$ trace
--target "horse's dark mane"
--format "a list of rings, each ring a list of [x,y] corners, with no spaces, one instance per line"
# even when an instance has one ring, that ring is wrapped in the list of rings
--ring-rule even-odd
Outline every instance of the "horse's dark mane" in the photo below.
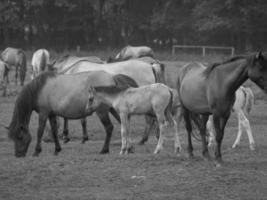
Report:
[[[116,74],[118,75],[114,75],[113,78],[115,82],[115,85],[109,86],[98,86],[94,87],[97,92],[103,92],[111,94],[114,93],[118,93],[124,91],[130,87],[138,87],[138,86],[135,80],[126,75],[120,74]]]
[[[205,69],[204,73],[208,76],[214,69],[215,68],[219,66],[233,62],[240,59],[246,59],[247,57],[248,56],[241,55],[239,56],[231,57],[231,58],[225,61],[217,63],[214,63],[210,65]]]
[[[9,126],[9,138],[13,138],[17,137],[18,129],[21,127],[27,128],[27,127],[29,123],[30,117],[33,110],[37,110],[37,104],[38,96],[41,90],[46,83],[47,79],[55,76],[57,75],[53,72],[44,72],[37,77],[29,83],[23,87],[23,88],[17,98],[15,104],[12,120]]]

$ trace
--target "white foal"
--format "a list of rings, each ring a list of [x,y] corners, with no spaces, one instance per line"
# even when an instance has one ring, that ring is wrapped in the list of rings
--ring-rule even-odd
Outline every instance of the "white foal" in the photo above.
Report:
[[[160,83],[156,83],[154,84],[148,85],[137,88],[131,88],[123,89],[111,87],[93,87],[89,90],[88,103],[86,109],[94,109],[95,106],[100,103],[103,103],[112,107],[117,111],[120,116],[121,120],[121,135],[122,143],[121,150],[120,154],[126,154],[132,151],[132,145],[130,133],[130,116],[135,115],[151,114],[156,115],[157,120],[159,124],[160,134],[159,138],[158,143],[154,152],[156,154],[162,150],[163,146],[163,140],[170,136],[165,133],[170,132],[174,140],[175,153],[177,153],[181,150],[181,146],[178,134],[177,125],[172,115],[172,108],[173,94],[172,89],[165,85]]]

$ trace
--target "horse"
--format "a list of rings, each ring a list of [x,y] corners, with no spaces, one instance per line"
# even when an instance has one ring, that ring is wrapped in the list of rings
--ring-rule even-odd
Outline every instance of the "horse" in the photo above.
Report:
[[[242,56],[237,56],[223,62],[213,64],[207,67],[199,63],[190,63],[182,67],[178,77],[177,88],[181,104],[181,109],[182,115],[185,120],[188,139],[188,149],[189,157],[193,157],[193,149],[191,137],[192,129],[192,121],[199,125],[198,128],[199,128],[202,142],[202,154],[205,159],[210,160],[206,138],[206,125],[209,115],[213,114],[213,119],[216,135],[215,161],[215,165],[219,167],[222,163],[221,146],[224,134],[224,129],[232,109],[235,99],[235,91],[248,79],[250,79],[266,92],[267,90],[267,55],[260,52],[252,55]]]
[[[247,117],[253,108],[254,102],[254,95],[251,89],[241,86],[236,90],[235,95],[235,102],[233,106],[233,113],[234,111],[237,116],[238,122],[238,131],[237,136],[233,145],[232,144],[232,148],[236,148],[240,143],[240,141],[242,134],[243,127],[246,131],[248,136],[249,142],[249,146],[251,150],[255,150],[255,142],[252,133],[250,123]],[[208,121],[207,123],[207,127],[209,134],[209,142],[208,146],[211,146],[213,142],[215,139],[214,132],[213,134],[214,127],[212,121],[212,116],[210,116]]]
[[[89,61],[82,60],[72,65],[69,65],[69,67],[65,67],[65,70],[61,70],[60,73],[65,74],[73,74],[83,72],[93,71],[97,71],[102,70],[114,75],[117,74],[123,74],[130,77],[135,80],[138,86],[140,86],[160,82],[165,83],[165,77],[164,75],[165,71],[165,65],[157,63],[151,64],[141,61],[137,60],[133,60],[125,61],[114,63],[107,63],[101,64],[89,62]],[[64,120],[63,137],[65,143],[69,141],[68,132],[68,122],[67,119]],[[88,134],[83,130],[83,138],[82,143],[88,140]],[[111,109],[111,114],[120,122],[119,116]],[[146,117],[147,122],[153,122],[150,117]],[[111,123],[107,112],[106,121]],[[82,124],[86,123],[86,119],[81,119]],[[100,153],[108,153],[102,151]],[[150,123],[148,124],[150,127]]]
[[[3,96],[6,96],[7,90],[6,92],[7,88],[6,86],[7,82],[5,80],[5,73],[7,72],[7,68],[8,68],[7,64],[0,59],[0,85],[3,90]]]
[[[136,88],[128,87],[130,88],[123,88],[111,86],[98,86],[90,87],[88,91],[88,102],[85,110],[95,110],[99,102],[100,102],[114,108],[118,113],[120,117],[121,121],[121,134],[122,144],[120,154],[126,154],[131,153],[133,148],[131,140],[130,125],[130,119],[132,115],[141,115],[148,114],[156,115],[157,120],[159,124],[160,134],[158,142],[154,154],[158,153],[162,150],[163,146],[163,141],[167,136],[164,134],[169,126],[173,129],[171,134],[174,138],[175,153],[178,153],[181,149],[181,147],[175,120],[174,120],[172,116],[172,108],[173,94],[171,89],[167,86],[161,83],[152,84],[143,86]]]
[[[124,60],[134,59],[147,56],[150,57],[154,58],[154,54],[153,50],[149,47],[145,46],[133,46],[127,45],[129,46],[124,47],[116,56],[114,60],[112,57],[109,58],[107,62],[109,63],[111,62],[126,61]]]
[[[26,74],[27,68],[27,62],[25,52],[21,49],[14,48],[10,47],[8,47],[1,53],[2,60],[9,66],[6,68],[5,77],[8,83],[8,73],[12,66],[14,66],[16,71],[15,72],[15,82],[17,86],[18,68],[20,71],[20,77],[21,87],[22,85],[23,87]]]
[[[38,50],[34,52],[31,63],[32,71],[31,79],[33,79],[38,76],[41,72],[43,72],[48,68],[50,67],[50,56],[49,52],[45,49],[38,49]]]
[[[149,123],[149,126],[146,126],[145,131],[141,139],[138,143],[140,145],[144,145],[148,140],[150,133],[155,132],[156,138],[159,139],[159,130],[160,132],[158,125],[154,122],[157,122],[154,120]],[[172,106],[172,114],[174,117],[179,119],[180,122],[180,117],[178,112],[180,107],[180,103],[178,93],[176,89],[170,88],[170,91],[171,89],[173,95]],[[149,120],[148,118],[147,120]],[[154,129],[156,130],[153,130]]]
[[[16,100],[11,122],[8,128],[8,134],[15,144],[15,157],[25,157],[31,140],[31,136],[29,132],[29,123],[32,112],[35,111],[39,114],[39,125],[37,133],[37,142],[33,156],[38,156],[41,151],[41,141],[47,119],[49,120],[55,145],[55,154],[58,154],[61,150],[57,135],[57,123],[56,116],[71,119],[79,119],[90,115],[95,111],[101,115],[104,111],[108,112],[109,108],[100,103],[94,108],[97,110],[86,110],[86,108],[88,97],[87,92],[91,86],[110,86],[127,87],[131,86],[135,87],[137,86],[134,80],[124,75],[112,75],[102,71],[80,73],[76,74],[64,75],[49,71],[42,73],[26,85],[22,89]],[[106,137],[104,150],[108,150],[108,146],[110,138]],[[104,127],[108,129],[113,127]]]
[[[51,65],[52,70],[53,70],[59,73],[62,73],[62,71],[66,71],[66,70],[71,68],[77,64],[78,63],[84,61],[95,63],[102,64],[105,62],[99,58],[99,57],[94,56],[80,57],[74,56],[66,55],[53,62],[52,67]]]

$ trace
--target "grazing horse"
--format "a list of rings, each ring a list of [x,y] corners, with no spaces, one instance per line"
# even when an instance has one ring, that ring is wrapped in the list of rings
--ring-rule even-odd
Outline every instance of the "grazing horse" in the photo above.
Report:
[[[114,59],[110,57],[108,60],[108,62],[114,62],[123,61],[131,59],[134,59],[147,56],[152,58],[154,57],[154,53],[152,49],[150,47],[144,46],[129,46],[129,45],[125,47],[116,55],[115,59]]]
[[[263,90],[267,91],[267,57],[265,53],[263,56],[261,52],[254,55],[246,56],[240,56],[234,57],[224,62],[211,65],[206,67],[199,63],[190,63],[183,67],[179,73],[177,87],[181,104],[182,114],[185,120],[188,137],[188,148],[189,156],[193,158],[193,148],[191,139],[192,127],[191,121],[197,122],[202,141],[203,156],[208,159],[210,158],[207,145],[206,136],[206,125],[209,115],[213,114],[213,119],[216,135],[215,162],[216,166],[220,166],[222,161],[221,150],[221,146],[224,134],[224,129],[232,109],[235,99],[235,92],[248,78],[254,82]]]
[[[254,95],[251,89],[240,86],[240,88],[236,91],[235,95],[236,99],[232,110],[236,113],[238,120],[238,131],[236,139],[233,145],[232,144],[232,148],[236,148],[236,146],[240,144],[240,140],[242,135],[242,129],[244,128],[246,131],[248,136],[249,142],[249,146],[251,150],[255,150],[255,142],[252,133],[249,121],[247,117],[252,109],[254,104]],[[211,115],[207,123],[207,127],[209,134],[209,147],[215,139],[214,132],[213,134],[214,126],[212,122],[212,117]]]
[[[104,64],[93,63],[88,61],[82,60],[66,68],[59,73],[66,74],[73,74],[81,72],[96,71],[102,70],[114,75],[117,74],[123,74],[130,77],[135,80],[138,86],[140,86],[154,83],[159,82],[165,83],[165,65],[157,63],[151,64],[142,61],[136,60],[132,60],[114,63]],[[68,123],[66,119],[64,121],[64,127],[63,134],[64,142],[69,142],[68,131]],[[88,138],[87,133],[83,132],[83,144]],[[116,112],[111,109],[112,114],[119,122],[119,116],[116,116]],[[111,123],[107,112],[106,121]],[[147,117],[146,116],[147,121],[152,123],[154,121]],[[86,119],[82,119],[82,124],[86,123]],[[105,151],[101,153],[106,153]]]
[[[23,87],[26,74],[27,68],[27,64],[25,52],[21,49],[14,48],[10,47],[8,47],[3,51],[1,55],[2,59],[8,66],[6,69],[5,77],[7,80],[8,82],[8,73],[11,68],[11,66],[14,66],[16,71],[15,76],[15,82],[17,86],[18,68],[20,71],[20,75],[21,87],[22,85]]]
[[[166,137],[167,128],[170,127],[173,129],[171,134],[175,141],[174,145],[176,154],[181,148],[176,123],[172,116],[172,108],[173,94],[171,89],[167,86],[161,83],[156,83],[150,85],[142,86],[138,88],[121,88],[112,86],[106,87],[92,87],[89,89],[88,102],[86,110],[95,110],[97,106],[100,102],[114,108],[118,113],[120,117],[121,121],[121,135],[122,143],[121,150],[120,154],[127,154],[131,152],[133,148],[131,140],[130,125],[130,117],[133,115],[142,115],[150,113],[150,114],[155,115],[159,124],[160,134],[157,146],[154,152],[155,154],[159,153],[163,146],[163,141]]]
[[[95,105],[95,110],[90,109],[90,111],[86,110],[86,107],[88,99],[88,91],[90,86],[111,86],[124,88],[131,86],[135,87],[136,85],[135,81],[128,77],[123,75],[117,75],[113,76],[103,71],[98,71],[96,72],[90,72],[67,75],[59,75],[53,72],[45,72],[41,74],[25,86],[17,97],[14,109],[12,120],[9,126],[9,137],[15,142],[15,156],[20,157],[25,156],[29,145],[31,141],[31,136],[29,132],[29,124],[32,111],[36,111],[39,115],[39,124],[37,136],[37,144],[35,150],[34,156],[38,156],[41,151],[41,141],[47,119],[49,119],[55,144],[55,154],[57,154],[61,149],[57,136],[57,123],[56,116],[60,116],[64,118],[73,119],[80,119],[92,114],[93,111],[100,112],[110,109],[102,104]],[[103,150],[108,150],[109,141],[105,140],[106,149]],[[110,128],[105,126],[106,130]],[[106,139],[110,139],[107,136]]]
[[[48,68],[49,68],[50,62],[50,57],[49,52],[45,49],[40,49],[36,51],[35,51],[33,55],[31,63],[32,67],[32,72],[31,79],[33,79],[39,75],[40,73],[45,71],[47,67]]]

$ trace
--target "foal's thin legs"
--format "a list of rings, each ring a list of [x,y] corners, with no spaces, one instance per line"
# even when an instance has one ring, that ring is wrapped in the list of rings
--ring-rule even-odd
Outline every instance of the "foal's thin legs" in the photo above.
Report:
[[[51,128],[51,130],[53,138],[55,145],[55,150],[54,154],[57,155],[59,151],[60,152],[61,151],[61,147],[58,139],[58,132],[57,119],[55,115],[51,116],[49,116],[49,120]]]
[[[244,114],[244,113],[245,112],[241,111],[237,114],[238,118],[238,132],[237,137],[232,147],[233,148],[234,148],[238,145],[239,145],[242,134],[242,125],[245,128],[248,136],[250,147],[251,150],[255,150],[255,143],[252,133],[249,121]]]
[[[172,119],[174,123],[174,127],[173,125],[174,131],[174,141],[175,153],[179,153],[181,150],[182,149],[179,137],[179,135],[176,121],[173,119]]]
[[[155,150],[154,149],[154,154],[158,154],[163,148],[163,141],[164,137],[163,139],[164,136],[163,135],[166,130],[165,127],[166,129],[166,123],[165,125],[166,119],[165,121],[164,113],[161,114],[163,115],[158,114],[157,117],[158,122],[160,131],[159,139]]]
[[[81,122],[83,134],[82,144],[83,142],[83,144],[87,141],[89,140],[87,129],[87,123],[86,118],[83,118],[80,120]]]
[[[122,142],[121,142],[122,144],[120,153],[121,155],[123,154],[127,154],[127,145],[128,129],[127,131],[128,124],[127,126],[128,120],[128,116],[122,113],[120,114],[121,122],[121,138]]]
[[[39,125],[37,133],[37,143],[35,148],[35,152],[34,152],[33,156],[38,156],[41,151],[42,151],[41,146],[41,142],[44,131],[44,130],[46,123],[47,119],[47,115],[40,113],[39,116]]]

